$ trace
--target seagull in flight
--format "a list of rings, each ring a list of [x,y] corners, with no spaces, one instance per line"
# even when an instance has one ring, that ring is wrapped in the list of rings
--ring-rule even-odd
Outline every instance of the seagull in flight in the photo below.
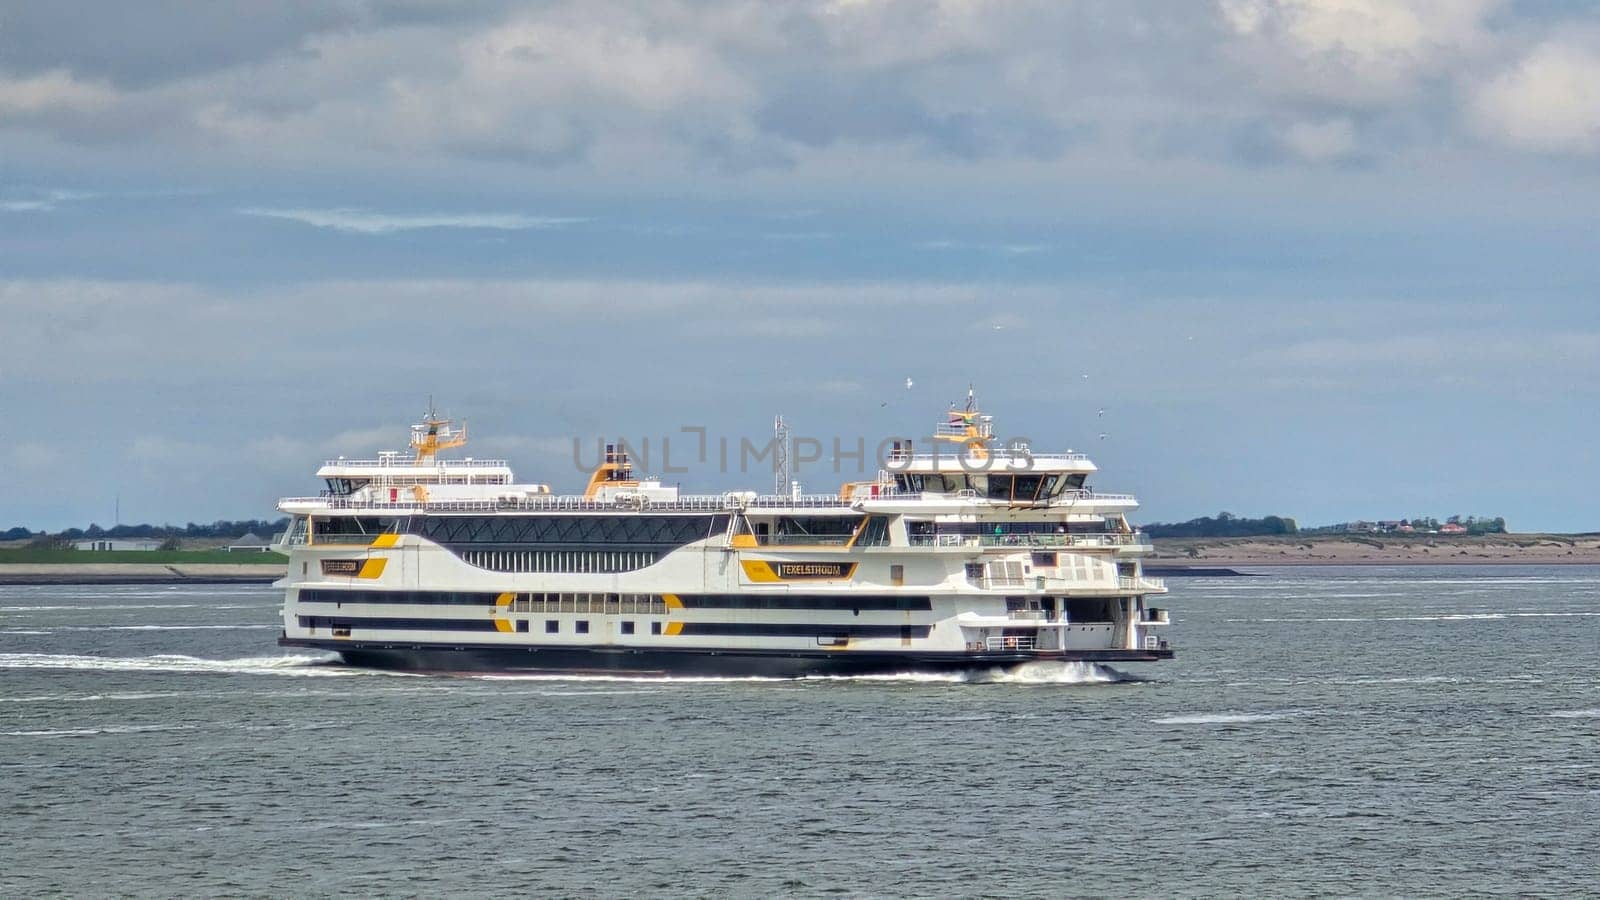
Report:
[[[908,390],[912,389],[914,385],[913,379],[908,376],[905,380],[905,388]]]

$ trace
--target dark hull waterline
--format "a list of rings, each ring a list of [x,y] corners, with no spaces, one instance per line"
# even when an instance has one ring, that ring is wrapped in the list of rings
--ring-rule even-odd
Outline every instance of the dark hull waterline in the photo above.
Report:
[[[1172,658],[1172,650],[1014,651],[946,653],[835,650],[810,652],[743,650],[673,650],[606,647],[508,647],[501,645],[447,644],[404,644],[280,638],[279,645],[337,652],[349,665],[392,670],[443,673],[461,672],[515,674],[601,674],[627,676],[735,676],[798,677],[826,675],[860,675],[983,670],[1043,661],[1110,663],[1149,662]]]

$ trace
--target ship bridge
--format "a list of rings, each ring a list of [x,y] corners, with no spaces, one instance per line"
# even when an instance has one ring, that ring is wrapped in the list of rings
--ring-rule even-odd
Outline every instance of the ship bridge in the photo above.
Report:
[[[1086,454],[1071,452],[1036,452],[1025,442],[1017,441],[1006,447],[994,447],[992,417],[978,411],[970,389],[965,408],[949,410],[947,420],[935,427],[930,450],[915,451],[910,441],[895,441],[885,461],[886,477],[892,478],[895,491],[905,494],[937,494],[1018,504],[1047,504],[1086,499],[1085,482],[1098,469]]]

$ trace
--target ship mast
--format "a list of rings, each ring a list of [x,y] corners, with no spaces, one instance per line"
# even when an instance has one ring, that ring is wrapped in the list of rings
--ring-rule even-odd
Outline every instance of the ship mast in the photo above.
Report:
[[[774,496],[784,496],[790,494],[790,470],[788,452],[790,432],[789,427],[780,414],[774,418]]]
[[[415,452],[415,465],[428,465],[433,463],[438,452],[458,448],[467,444],[467,434],[464,421],[460,428],[451,428],[451,420],[438,416],[430,396],[429,410],[423,422],[412,426],[411,431],[410,446]]]
[[[934,434],[934,439],[959,444],[973,457],[980,458],[988,456],[987,446],[992,437],[992,417],[981,413],[976,406],[974,389],[969,385],[965,408],[959,409],[952,403],[945,423]]]

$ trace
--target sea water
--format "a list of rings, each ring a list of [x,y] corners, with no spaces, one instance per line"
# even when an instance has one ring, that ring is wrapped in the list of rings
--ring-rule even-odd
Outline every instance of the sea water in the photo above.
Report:
[[[1265,578],[1170,579],[1176,661],[1144,667],[1034,665],[1015,672],[815,680],[444,677],[366,672],[275,647],[279,599],[268,587],[0,587],[0,896],[177,895],[895,896],[1445,895],[1511,893],[1569,895],[1600,890],[1600,568],[1412,568],[1267,569]]]

